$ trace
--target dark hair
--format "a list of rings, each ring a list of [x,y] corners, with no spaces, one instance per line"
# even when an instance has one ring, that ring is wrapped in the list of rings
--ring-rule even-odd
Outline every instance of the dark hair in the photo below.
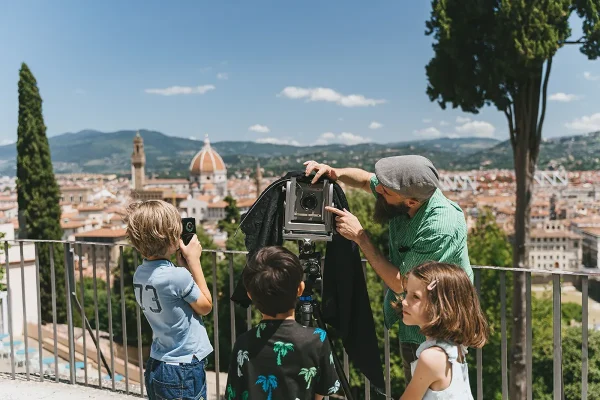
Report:
[[[295,308],[297,297],[297,291],[303,276],[303,271],[297,256],[285,248],[277,246],[263,247],[249,258],[242,277],[245,288],[250,294],[253,303],[261,313],[273,317],[278,314],[287,312]]]

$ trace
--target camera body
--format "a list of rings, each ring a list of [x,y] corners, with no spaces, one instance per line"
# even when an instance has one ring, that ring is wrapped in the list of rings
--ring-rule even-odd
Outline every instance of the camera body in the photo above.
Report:
[[[295,240],[306,239],[321,241],[331,241],[333,234],[333,217],[331,212],[325,210],[325,206],[333,206],[333,184],[327,179],[313,185],[308,182],[298,181],[296,177],[292,177],[286,184],[285,211],[284,217],[283,238]]]
[[[194,234],[196,234],[196,229],[195,218],[182,218],[182,227],[183,227],[181,236],[182,240],[186,246],[188,245]]]

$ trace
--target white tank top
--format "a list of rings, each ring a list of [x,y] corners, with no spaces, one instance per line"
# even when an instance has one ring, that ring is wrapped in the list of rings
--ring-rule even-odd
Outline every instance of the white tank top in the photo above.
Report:
[[[422,400],[448,400],[452,399],[469,400],[473,400],[473,396],[471,392],[469,381],[468,369],[466,361],[462,363],[458,362],[459,346],[444,341],[430,340],[421,344],[417,350],[416,355],[418,359],[422,351],[431,347],[438,347],[445,351],[452,368],[452,376],[450,385],[445,389],[438,392],[428,388]],[[419,359],[411,363],[411,371],[413,375]],[[462,346],[460,346],[464,360],[466,360],[467,350]]]

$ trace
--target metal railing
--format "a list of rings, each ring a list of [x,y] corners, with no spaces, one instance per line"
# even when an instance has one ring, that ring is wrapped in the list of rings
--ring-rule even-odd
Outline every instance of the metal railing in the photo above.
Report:
[[[13,379],[21,373],[16,364],[23,360],[25,379],[30,380],[33,373],[40,382],[46,379],[104,387],[103,370],[109,375],[110,389],[143,396],[144,391],[142,325],[141,309],[135,305],[135,319],[137,334],[137,357],[130,361],[128,341],[123,252],[127,245],[85,242],[17,240],[4,242],[3,251],[7,287],[8,321],[8,335],[3,335],[0,359],[0,368],[6,357],[10,363],[10,371],[4,371]],[[475,273],[475,286],[480,293],[483,272],[493,270],[499,272],[501,337],[500,355],[502,399],[508,399],[507,273],[525,274],[526,288],[526,355],[528,399],[532,399],[533,378],[532,363],[532,274],[544,277],[552,282],[553,368],[553,387],[554,399],[563,399],[561,319],[561,279],[569,277],[580,280],[582,297],[582,349],[581,398],[586,400],[588,393],[588,302],[589,280],[600,276],[600,272],[576,272],[552,270],[527,270],[482,266],[473,266]],[[218,259],[226,260],[229,292],[234,293],[234,256],[246,252],[213,250],[203,250],[211,255],[213,309],[212,314],[213,334],[215,385],[209,388],[210,396],[214,393],[219,400],[221,393],[220,340],[219,301],[217,277]],[[104,273],[106,277],[109,352],[107,361],[101,345],[98,294],[99,273],[102,267],[97,264],[98,249],[104,252]],[[111,282],[112,272],[118,265],[120,272],[120,302],[123,357],[115,357],[114,348]],[[64,249],[65,293],[57,291],[54,246],[49,246],[49,266],[40,266],[40,246],[45,243],[61,244]],[[50,329],[42,324],[42,309],[40,279],[40,268],[50,268],[53,319]],[[93,283],[94,325],[92,329],[85,311],[84,262],[83,245],[91,249],[89,258]],[[390,332],[383,327],[385,395],[392,396]],[[483,352],[478,348],[475,352],[476,384],[475,398],[483,400]],[[57,332],[57,299],[65,295],[67,312],[66,338]],[[236,340],[236,306],[230,301],[229,324],[231,347]],[[22,310],[22,336],[13,322],[18,316],[13,304],[19,291]],[[73,318],[78,313],[81,321],[82,345],[76,343]],[[35,250],[34,265],[24,257],[24,247],[33,245]],[[364,398],[370,399],[372,387],[364,376]],[[35,275],[35,294],[31,292],[31,282],[26,279],[26,272],[31,275],[32,269]],[[252,311],[250,306],[245,315],[247,330],[252,327]],[[68,373],[59,371],[60,358],[68,359]],[[344,373],[349,377],[350,365],[347,354],[343,354]],[[18,266],[9,259],[16,252],[9,249],[17,246],[19,250]],[[37,310],[37,321],[33,321],[29,313],[32,300]],[[88,366],[95,366],[98,374],[96,383],[89,374]],[[88,333],[94,344],[96,354],[88,354]],[[35,336],[39,347],[31,352],[28,344]],[[138,266],[138,253],[133,250],[133,266]],[[78,259],[79,276],[76,280],[74,263]],[[44,350],[51,353],[54,362],[43,356]],[[118,263],[110,257],[118,249]],[[363,259],[363,270],[366,276],[367,262]],[[123,374],[115,374],[116,363]],[[24,357],[17,357],[20,350],[24,350]],[[21,335],[24,348],[19,350]],[[18,282],[16,273],[20,273],[20,286]],[[82,359],[83,367],[75,359]],[[51,363],[55,371],[47,367]],[[373,313],[382,312],[374,308]]]

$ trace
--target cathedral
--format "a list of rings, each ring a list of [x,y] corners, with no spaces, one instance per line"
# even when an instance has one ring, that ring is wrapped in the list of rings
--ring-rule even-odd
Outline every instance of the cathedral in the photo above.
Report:
[[[145,173],[146,160],[143,139],[138,131],[133,140],[133,150],[131,158],[132,177],[131,181],[132,197],[139,200],[160,199],[171,202],[172,201],[179,203],[190,195],[194,197],[201,195],[223,197],[227,196],[227,170],[222,158],[211,146],[207,135],[204,141],[204,147],[192,158],[189,169],[189,179],[152,179],[146,180]]]

